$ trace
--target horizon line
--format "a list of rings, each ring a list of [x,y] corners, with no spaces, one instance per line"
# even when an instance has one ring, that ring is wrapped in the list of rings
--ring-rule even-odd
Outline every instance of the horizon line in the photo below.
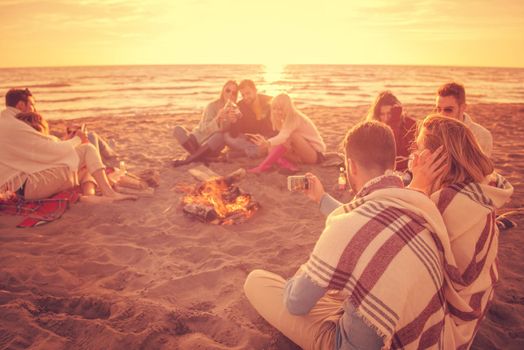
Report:
[[[269,66],[273,65],[284,66],[388,66],[411,67],[429,67],[452,68],[495,68],[518,69],[524,69],[524,66],[493,66],[471,65],[473,66],[461,65],[435,64],[375,64],[353,63],[153,63],[143,64],[130,63],[126,64],[98,64],[76,65],[60,65],[38,66],[0,66],[0,69],[23,69],[46,68],[79,68],[102,67],[120,67],[143,66],[259,66]]]

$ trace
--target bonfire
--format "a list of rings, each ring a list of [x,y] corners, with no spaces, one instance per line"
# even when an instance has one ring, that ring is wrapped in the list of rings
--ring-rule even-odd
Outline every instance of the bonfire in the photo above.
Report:
[[[185,214],[206,223],[218,224],[225,225],[242,223],[251,217],[260,207],[259,203],[253,199],[251,195],[242,191],[235,183],[245,176],[245,169],[240,169],[235,172],[225,177],[218,177],[207,180],[189,188],[188,192],[182,199],[182,209]]]

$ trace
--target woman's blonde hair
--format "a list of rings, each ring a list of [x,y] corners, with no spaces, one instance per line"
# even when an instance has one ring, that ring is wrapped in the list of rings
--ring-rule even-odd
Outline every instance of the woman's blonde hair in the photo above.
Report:
[[[20,120],[26,123],[30,126],[32,127],[39,132],[45,135],[49,135],[49,127],[47,122],[39,113],[33,112],[20,112],[22,113],[18,113],[15,117]]]
[[[487,175],[491,174],[494,170],[491,160],[483,153],[475,137],[469,128],[463,123],[455,119],[446,117],[439,114],[433,114],[426,117],[420,126],[419,133],[424,132],[422,141],[423,146],[433,152],[439,147],[444,146],[443,154],[447,156],[446,170],[439,182],[433,185],[433,190],[437,190],[441,188],[452,184],[459,183],[482,182]]]
[[[284,117],[283,120],[277,120],[275,115],[271,112],[271,121],[274,129],[278,130],[282,129],[284,124],[292,125],[297,123],[300,117],[307,118],[303,113],[297,110],[293,102],[288,94],[283,93],[274,97],[271,102],[271,109],[278,107],[282,109]]]

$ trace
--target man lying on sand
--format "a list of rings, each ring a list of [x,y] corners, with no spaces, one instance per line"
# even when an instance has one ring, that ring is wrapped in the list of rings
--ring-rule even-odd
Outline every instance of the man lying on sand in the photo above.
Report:
[[[30,90],[10,89],[6,95],[6,109],[1,112],[0,119],[0,191],[12,191],[29,200],[43,199],[57,193],[71,188],[78,184],[78,178],[81,184],[96,182],[103,196],[111,200],[137,199],[135,196],[124,195],[114,191],[109,182],[105,172],[105,167],[96,148],[88,141],[86,133],[80,129],[76,130],[74,135],[71,139],[63,141],[49,135],[46,121],[39,114],[35,113],[35,102]]]
[[[394,174],[396,152],[394,135],[389,127],[377,121],[368,121],[356,125],[348,133],[345,140],[347,178],[356,194],[354,201],[339,207],[339,203],[325,195],[321,184],[316,177],[309,175],[310,188],[307,193],[310,198],[321,203],[321,211],[329,214],[325,227],[309,259],[287,283],[281,276],[262,270],[255,270],[248,275],[244,287],[247,298],[258,312],[271,324],[304,349],[379,349],[383,347],[408,348],[427,348],[439,345],[446,349],[454,348],[450,319],[447,314],[443,292],[444,283],[443,258],[437,244],[450,246],[443,221],[435,205],[424,193],[403,188],[402,180]]]

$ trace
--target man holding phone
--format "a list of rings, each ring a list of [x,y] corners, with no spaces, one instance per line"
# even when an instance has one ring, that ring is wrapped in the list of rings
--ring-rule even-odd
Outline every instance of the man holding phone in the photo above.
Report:
[[[354,126],[345,137],[345,158],[348,181],[356,195],[352,202],[342,205],[327,195],[317,178],[309,173],[307,195],[320,204],[322,212],[329,213],[325,228],[318,240],[308,261],[300,267],[294,276],[287,281],[280,276],[264,270],[254,270],[247,277],[244,288],[247,298],[263,318],[304,349],[380,349],[384,347],[407,348],[455,348],[444,298],[443,258],[438,248],[439,244],[450,244],[440,213],[431,200],[421,192],[403,188],[402,180],[393,173],[395,162],[395,142],[391,128],[377,121],[367,121]]]
[[[256,145],[253,141],[261,135],[266,138],[274,136],[275,132],[272,127],[270,115],[271,111],[271,96],[258,93],[255,83],[251,80],[247,79],[240,82],[239,89],[243,99],[238,102],[238,107],[241,113],[241,117],[231,124],[229,132],[224,135],[226,144],[235,150],[244,152],[249,158],[255,158],[263,156],[266,150]]]

